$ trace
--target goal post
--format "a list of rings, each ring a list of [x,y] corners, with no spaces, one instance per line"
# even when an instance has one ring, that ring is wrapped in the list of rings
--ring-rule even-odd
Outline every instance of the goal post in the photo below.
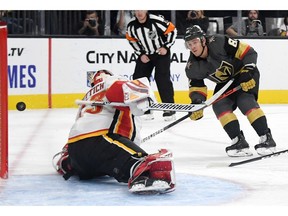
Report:
[[[6,23],[2,22],[0,22],[0,122],[1,120],[0,129],[0,178],[4,178],[4,179],[8,178],[8,79],[7,72],[8,74],[7,47],[7,27]]]

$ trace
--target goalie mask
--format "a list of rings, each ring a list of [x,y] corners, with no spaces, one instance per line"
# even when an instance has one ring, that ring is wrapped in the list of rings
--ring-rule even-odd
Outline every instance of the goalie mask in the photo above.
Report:
[[[202,38],[206,36],[205,32],[202,30],[200,26],[196,25],[194,25],[194,26],[186,28],[185,35],[184,33],[184,38],[185,42],[189,41],[195,38],[200,38],[201,41],[202,39]]]
[[[91,86],[92,87],[98,83],[103,81],[109,76],[113,76],[113,73],[107,70],[100,70],[96,72],[93,76],[90,82]]]

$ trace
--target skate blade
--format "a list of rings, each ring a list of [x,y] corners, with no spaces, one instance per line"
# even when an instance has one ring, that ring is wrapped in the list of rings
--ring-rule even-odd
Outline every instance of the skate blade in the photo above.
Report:
[[[144,190],[131,190],[131,189],[128,191],[134,194],[141,195],[148,195],[163,194],[169,193],[174,191],[176,189],[174,188],[170,188],[170,187],[165,189],[163,188],[148,188]]]
[[[172,188],[166,181],[160,181],[162,182],[157,182],[155,185],[154,183],[152,184],[154,185],[145,187],[145,185],[144,184],[136,185],[132,186],[132,188],[128,191],[134,194],[145,195],[162,194],[171,192],[175,190],[175,189],[174,185]]]
[[[176,120],[176,117],[174,113],[172,116],[167,116],[163,117],[164,119],[164,121],[172,121]]]
[[[154,115],[152,114],[146,114],[142,116],[145,121],[155,120],[154,119]]]

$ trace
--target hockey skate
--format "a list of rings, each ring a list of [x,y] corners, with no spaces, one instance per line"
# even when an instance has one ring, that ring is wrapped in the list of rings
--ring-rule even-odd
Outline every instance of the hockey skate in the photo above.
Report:
[[[137,194],[161,194],[170,192],[174,190],[176,188],[171,188],[171,187],[167,181],[163,180],[155,179],[151,179],[147,177],[143,176],[140,176],[136,182],[131,183],[129,191],[132,193]]]
[[[264,135],[260,137],[260,139],[259,144],[255,145],[254,147],[258,154],[261,155],[265,155],[273,153],[276,151],[276,144],[273,138],[272,137],[270,129],[269,130],[265,135]]]
[[[153,112],[150,110],[149,110],[145,112],[143,116],[144,120],[149,120],[147,121],[152,120],[154,119],[154,117]]]
[[[249,149],[249,145],[245,139],[242,130],[241,133],[236,137],[232,140],[232,145],[227,147],[226,148],[226,152],[228,156],[233,157],[238,157],[251,156],[253,155],[251,151]]]
[[[152,154],[140,159],[139,161],[135,163],[131,170],[131,176],[128,182],[129,192],[136,194],[161,194],[171,192],[175,190],[175,186],[176,184],[174,167],[173,162],[172,153],[165,149],[161,149],[158,153]]]
[[[164,111],[163,116],[164,120],[167,121],[171,121],[176,120],[176,117],[175,113],[177,112],[173,111]]]

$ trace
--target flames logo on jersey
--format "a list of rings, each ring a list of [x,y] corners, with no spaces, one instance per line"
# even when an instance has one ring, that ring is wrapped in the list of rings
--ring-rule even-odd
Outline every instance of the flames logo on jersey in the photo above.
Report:
[[[217,83],[221,83],[227,81],[228,81],[229,78],[233,76],[234,72],[234,68],[233,65],[225,61],[222,61],[220,67],[216,69],[217,70],[213,73],[209,75],[211,79],[217,82]]]

